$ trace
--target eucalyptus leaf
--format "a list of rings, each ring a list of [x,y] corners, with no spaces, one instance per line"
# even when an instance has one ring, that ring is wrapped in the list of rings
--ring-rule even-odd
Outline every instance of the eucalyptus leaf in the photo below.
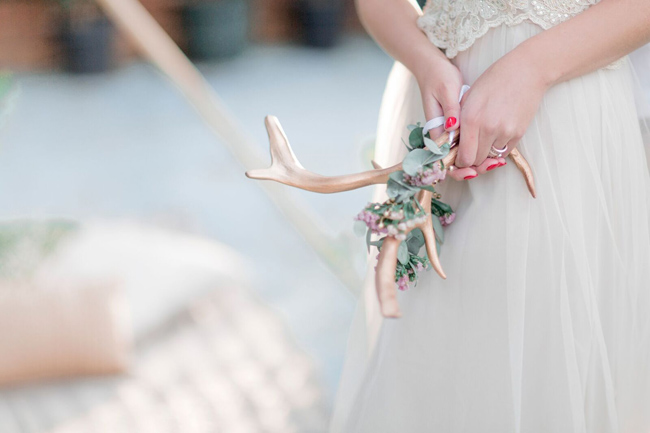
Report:
[[[407,188],[411,188],[411,185],[407,183],[404,179],[404,172],[402,171],[397,171],[389,174],[389,178]]]
[[[422,169],[428,160],[433,156],[435,156],[431,151],[424,149],[413,149],[404,159],[402,164],[402,168],[405,173],[411,176],[417,176],[418,170]]]
[[[399,262],[404,265],[408,264],[410,259],[409,251],[406,242],[401,242],[399,247],[398,250],[397,257]]]
[[[418,229],[413,229],[409,234],[405,242],[406,242],[408,249],[411,254],[418,255],[421,249],[424,244],[424,238],[422,232]]]
[[[434,198],[433,197],[431,201],[432,207],[432,211],[435,215],[439,217],[444,215],[453,213],[453,209],[448,204],[438,200]]]
[[[387,187],[386,192],[389,197],[393,199],[396,199],[405,188],[405,187],[398,182],[393,179],[389,179],[387,183]]]
[[[395,197],[395,199],[398,203],[402,203],[406,202],[416,195],[418,191],[418,189],[403,189],[405,190],[401,190],[399,194]]]
[[[415,149],[423,148],[425,146],[424,139],[422,132],[423,128],[419,126],[413,129],[412,129],[409,135],[409,144]]]
[[[387,184],[386,192],[389,197],[394,199],[398,202],[402,203],[415,195],[419,190],[419,188],[401,183],[392,178],[389,177]]]
[[[435,141],[425,137],[424,139],[423,137],[424,145],[425,147],[433,153],[437,155],[441,155],[444,153],[443,152],[439,146],[435,143]]]

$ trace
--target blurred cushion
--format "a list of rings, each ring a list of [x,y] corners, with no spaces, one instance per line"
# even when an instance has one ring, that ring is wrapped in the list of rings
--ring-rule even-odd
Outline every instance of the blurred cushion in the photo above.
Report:
[[[69,280],[49,283],[45,282],[4,281],[0,283],[0,385],[40,379],[75,375],[104,374],[122,371],[126,368],[130,342],[126,303],[117,282],[110,282]]]

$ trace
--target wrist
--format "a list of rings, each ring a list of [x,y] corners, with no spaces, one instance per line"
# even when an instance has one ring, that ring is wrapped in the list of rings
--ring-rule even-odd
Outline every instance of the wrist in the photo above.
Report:
[[[406,65],[415,77],[418,82],[421,82],[427,78],[435,74],[435,71],[440,70],[441,67],[448,67],[450,62],[449,60],[440,49],[431,44],[419,53],[413,60],[410,65]]]
[[[541,87],[545,90],[551,87],[560,81],[560,74],[557,70],[552,56],[547,56],[540,52],[535,45],[534,37],[523,42],[505,56],[512,58],[514,66],[530,77]]]

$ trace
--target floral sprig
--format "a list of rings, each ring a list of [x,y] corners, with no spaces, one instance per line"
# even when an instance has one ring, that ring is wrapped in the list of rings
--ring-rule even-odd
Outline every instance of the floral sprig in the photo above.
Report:
[[[395,282],[400,290],[406,290],[413,284],[417,284],[418,274],[431,267],[426,253],[420,254],[424,243],[424,237],[420,229],[414,227],[426,221],[427,215],[415,195],[422,189],[432,192],[431,212],[437,244],[443,244],[443,227],[453,223],[455,214],[449,205],[439,200],[441,196],[435,190],[434,185],[445,179],[446,173],[442,160],[449,152],[450,144],[446,143],[439,147],[428,135],[423,135],[423,128],[419,124],[407,126],[410,131],[408,143],[404,143],[409,151],[402,163],[402,170],[390,174],[387,183],[387,194],[389,199],[382,203],[369,203],[354,219],[365,226],[368,248],[372,245],[381,250],[384,238],[390,236],[402,241],[398,250],[398,259],[395,276]],[[373,235],[380,238],[373,241]]]

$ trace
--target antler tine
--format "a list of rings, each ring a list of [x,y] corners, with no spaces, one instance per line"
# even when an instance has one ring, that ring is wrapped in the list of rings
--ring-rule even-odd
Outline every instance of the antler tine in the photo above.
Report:
[[[397,256],[399,247],[402,241],[392,236],[387,236],[383,241],[379,255],[376,271],[376,278],[375,282],[378,299],[382,315],[387,318],[397,318],[401,317],[401,313],[397,299],[397,290],[395,286],[395,275],[397,263]],[[423,190],[419,194],[418,199],[427,214],[425,221],[406,231],[407,233],[414,229],[419,228],[423,233],[425,242],[425,246],[429,260],[433,268],[443,279],[447,278],[440,261],[437,250],[435,235],[432,222],[431,205],[431,192]]]
[[[247,177],[255,179],[271,180],[295,187],[314,192],[325,193],[334,193],[352,190],[371,185],[386,183],[390,173],[401,170],[401,163],[384,169],[377,169],[348,175],[334,176],[323,176],[304,169],[291,149],[289,142],[278,120],[273,116],[267,116],[266,125],[270,142],[272,162],[271,167],[264,169],[250,170],[246,172]]]
[[[518,150],[519,149],[515,149],[510,152],[509,156],[524,177],[527,184],[528,189],[533,198],[536,198],[536,190],[532,170],[528,162]]]
[[[275,116],[269,115],[265,117],[265,124],[270,144],[270,149],[272,161],[272,165],[274,164],[289,165],[303,168],[294,153],[290,145],[287,137],[277,117]]]
[[[426,250],[431,264],[433,268],[441,278],[446,279],[446,275],[442,267],[438,254],[435,235],[435,231],[433,227],[432,220],[433,216],[431,212],[431,202],[432,196],[431,192],[423,190],[420,194],[419,199],[421,205],[427,214],[427,218],[425,222],[418,225],[424,236]]]
[[[392,236],[387,236],[383,241],[380,252],[376,269],[375,284],[377,294],[381,313],[385,318],[397,318],[401,317],[401,313],[397,299],[397,290],[395,286],[395,273],[396,271],[398,250],[402,241]]]

